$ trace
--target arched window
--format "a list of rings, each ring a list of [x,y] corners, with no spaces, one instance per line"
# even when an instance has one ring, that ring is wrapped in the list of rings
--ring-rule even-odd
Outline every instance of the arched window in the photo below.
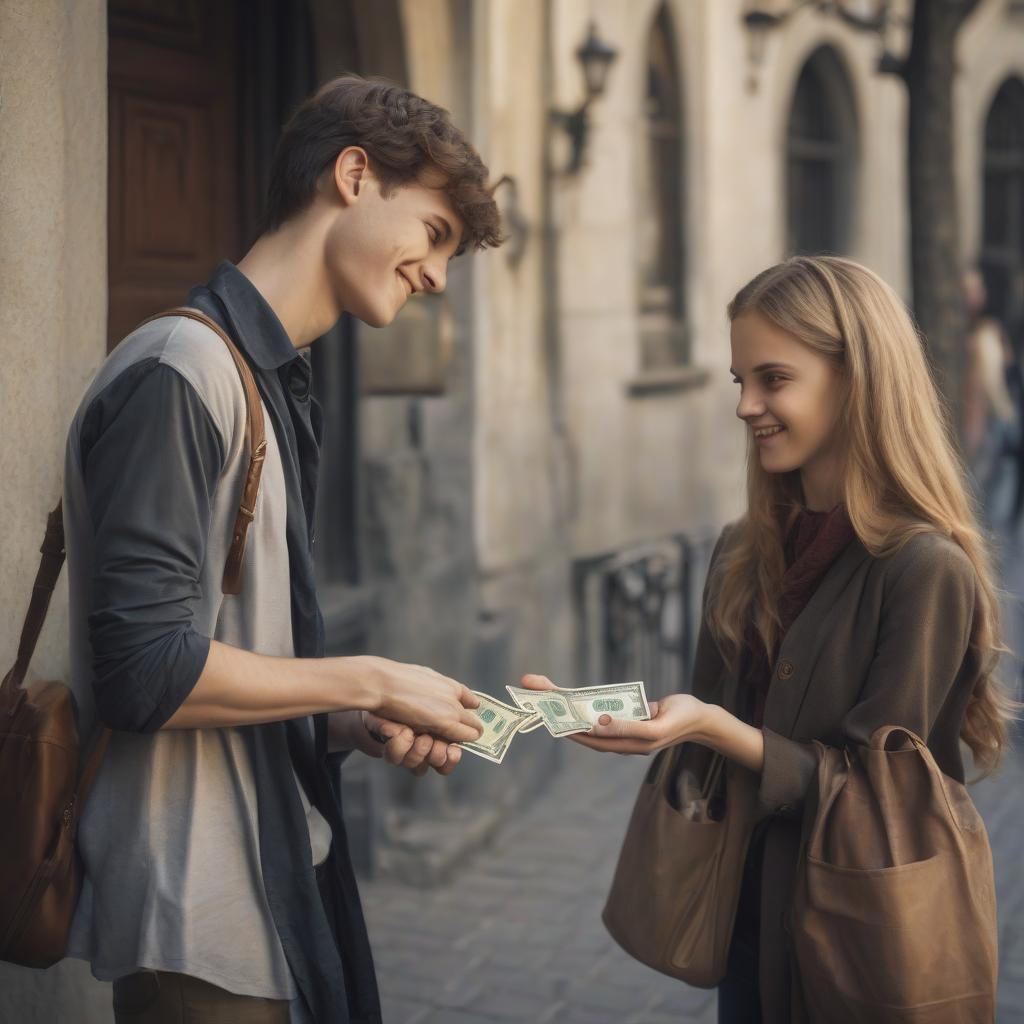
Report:
[[[676,40],[667,6],[663,4],[653,22],[648,41],[643,137],[639,150],[640,174],[638,231],[639,265],[639,303],[642,370],[655,370],[687,363],[689,357],[685,326],[683,215],[683,137],[680,84],[676,56]]]
[[[798,80],[790,113],[787,134],[787,173],[788,251],[792,254],[843,253],[849,246],[853,217],[855,171],[857,156],[857,131],[855,107],[850,82],[835,51],[828,46],[814,52],[804,65]]]
[[[1012,77],[1001,86],[991,106],[985,126],[984,173],[984,201],[981,263],[987,284],[991,309],[1015,335],[1021,326],[1024,280],[1024,82]]]

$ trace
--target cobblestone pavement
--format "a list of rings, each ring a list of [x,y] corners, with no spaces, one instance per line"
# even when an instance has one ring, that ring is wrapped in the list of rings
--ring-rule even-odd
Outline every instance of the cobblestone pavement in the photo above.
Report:
[[[383,996],[385,1024],[549,1024],[710,1024],[716,1020],[716,994],[687,987],[631,961],[607,936],[599,917],[631,806],[647,760],[600,755],[568,742],[563,769],[543,796],[501,832],[491,847],[479,854],[452,885],[423,890],[383,879],[361,885]],[[987,822],[994,853],[1000,918],[1001,966],[998,1024],[1024,1024],[1024,736],[1020,735],[1001,773],[971,790]],[[1005,548],[1001,561],[1008,589],[1024,595],[1024,549],[1016,543]],[[1013,651],[1024,651],[1024,612],[1020,599],[1010,596],[1006,609],[1006,640]],[[459,770],[502,770],[473,760]],[[1008,669],[1019,680],[1020,660],[1012,657]],[[546,742],[536,735],[518,742]]]
[[[647,761],[598,754],[569,743],[563,769],[541,799],[502,831],[493,847],[481,853],[453,884],[424,891],[386,880],[361,885],[383,998],[385,1024],[489,1024],[495,1022],[590,1024],[615,1021],[619,1024],[708,1024],[715,1020],[715,993],[691,988],[639,965],[618,948],[606,933],[599,918],[632,802]],[[544,742],[546,738],[536,735],[519,741]],[[459,770],[479,769],[475,760]]]

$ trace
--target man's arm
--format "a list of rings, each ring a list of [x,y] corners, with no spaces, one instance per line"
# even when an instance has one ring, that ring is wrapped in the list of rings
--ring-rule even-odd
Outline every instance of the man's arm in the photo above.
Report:
[[[198,728],[234,726],[284,720],[322,712],[367,710],[420,732],[429,732],[457,742],[477,739],[481,732],[478,718],[468,709],[480,703],[466,687],[427,668],[366,656],[313,659],[274,658],[249,652],[211,640],[207,659],[197,683],[162,728]]]
[[[194,627],[214,496],[223,466],[225,442],[210,413],[189,381],[170,366],[149,359],[129,368],[96,397],[82,421],[81,448],[84,483],[94,534],[89,626],[94,665],[96,705],[99,719],[115,730],[150,732],[163,728],[197,728],[251,724],[359,707],[416,729],[459,740],[478,738],[481,727],[469,709],[478,702],[465,687],[428,669],[372,658],[297,659],[268,657],[233,648],[202,635]]]

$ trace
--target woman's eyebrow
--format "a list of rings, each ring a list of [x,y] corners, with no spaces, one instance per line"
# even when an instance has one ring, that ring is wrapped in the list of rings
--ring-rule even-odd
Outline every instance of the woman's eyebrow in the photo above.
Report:
[[[792,371],[793,367],[788,364],[776,362],[768,362],[757,365],[753,370],[754,373],[761,373],[776,370],[785,370]]]
[[[756,373],[761,373],[776,370],[784,370],[793,371],[794,368],[789,364],[774,362],[769,362],[756,365],[751,372]],[[729,372],[735,377],[741,376],[731,366]]]

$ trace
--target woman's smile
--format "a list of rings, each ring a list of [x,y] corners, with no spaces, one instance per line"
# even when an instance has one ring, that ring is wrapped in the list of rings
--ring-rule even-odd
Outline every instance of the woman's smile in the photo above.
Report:
[[[755,441],[760,445],[767,444],[787,429],[783,426],[778,424],[759,427],[753,427],[752,430]]]

